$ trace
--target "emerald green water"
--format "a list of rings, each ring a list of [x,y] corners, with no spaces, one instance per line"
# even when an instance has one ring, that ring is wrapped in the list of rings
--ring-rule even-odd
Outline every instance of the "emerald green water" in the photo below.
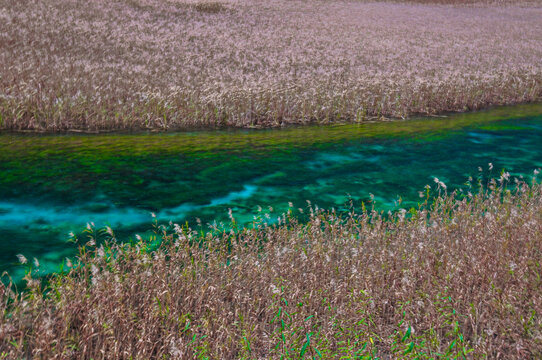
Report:
[[[542,167],[542,105],[527,105],[447,117],[371,124],[322,126],[271,130],[146,134],[48,135],[0,134],[0,272],[7,270],[17,277],[24,270],[15,266],[19,252],[29,258],[38,257],[44,272],[57,270],[61,260],[74,255],[74,246],[66,242],[69,232],[79,233],[89,221],[99,226],[110,225],[122,239],[149,230],[152,219],[149,213],[154,212],[160,221],[196,224],[196,218],[200,218],[204,227],[214,220],[227,222],[230,207],[237,221],[247,224],[257,215],[259,206],[274,219],[292,202],[296,208],[307,208],[306,199],[323,208],[347,208],[351,198],[357,207],[374,193],[377,208],[393,209],[400,195],[403,200],[401,207],[416,206],[420,191],[437,177],[451,188],[458,188],[469,176],[478,177],[478,167],[493,163],[495,176],[503,168],[515,175],[530,175],[535,168]]]

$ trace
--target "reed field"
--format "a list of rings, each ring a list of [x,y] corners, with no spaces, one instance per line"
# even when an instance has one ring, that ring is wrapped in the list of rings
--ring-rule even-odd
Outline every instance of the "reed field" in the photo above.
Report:
[[[76,130],[85,131],[135,129],[173,129],[207,127],[263,127],[296,124],[375,120],[481,109],[489,106],[537,101],[542,98],[542,7],[540,1],[428,1],[406,2],[243,0],[196,1],[188,0],[0,0],[0,129],[54,131]]]
[[[349,210],[322,209],[312,203],[289,205],[285,212],[260,208],[247,226],[229,209],[229,224],[160,223],[154,216],[148,232],[130,235],[121,229],[98,228],[90,222],[82,233],[69,235],[77,254],[64,259],[54,274],[30,256],[16,255],[24,281],[0,273],[0,360],[32,359],[542,359],[542,186],[537,168],[531,176],[514,176],[504,171],[494,180],[481,169],[477,177],[453,189],[437,178],[419,192],[418,207],[409,208],[398,197],[394,211],[382,212],[373,195],[355,202],[351,196]],[[0,0],[0,131],[57,132],[94,132],[124,130],[171,130],[232,127],[259,128],[303,124],[378,121],[476,110],[494,106],[542,101],[542,0],[419,0],[413,1],[303,0]],[[5,186],[46,186],[45,177],[60,177],[71,186],[78,181],[99,196],[98,181],[114,186],[107,162],[119,158],[119,185],[138,170],[130,154],[170,153],[170,158],[143,158],[153,164],[143,170],[174,181],[177,173],[162,171],[172,158],[201,166],[207,154],[224,148],[228,157],[259,146],[289,144],[283,134],[262,131],[244,139],[225,131],[213,138],[199,132],[186,139],[80,136],[84,162],[73,161],[62,149],[76,152],[79,145],[57,142],[57,137],[29,136],[23,141],[2,140],[14,155],[5,156]],[[397,122],[391,131],[374,124],[373,131],[352,125],[358,132],[314,126],[312,132],[292,128],[298,145],[384,134],[415,135],[424,129],[445,130],[474,121],[467,116],[446,122]],[[512,117],[513,109],[487,115],[485,133],[472,133],[470,141],[485,150],[494,142],[477,143],[486,136],[500,139],[497,147],[512,146],[519,162],[532,159],[522,153],[536,153],[515,143],[526,130],[514,123],[504,124],[511,132],[501,136],[489,120]],[[240,178],[227,176],[228,166],[211,159],[208,167],[184,172],[196,179],[201,175],[241,184]],[[227,208],[231,200],[201,181],[209,200]],[[288,177],[279,163],[257,171],[258,182],[268,173]],[[96,180],[89,180],[82,165],[96,164]],[[169,208],[197,201],[173,196]],[[24,178],[26,168],[40,162],[36,176]],[[181,150],[196,152],[203,157],[182,157]],[[467,162],[468,143],[458,160]],[[135,203],[137,196],[118,191]],[[106,197],[95,197],[100,210]],[[36,229],[47,229],[41,217]],[[159,198],[174,192],[161,189]],[[147,188],[130,187],[134,194]],[[524,114],[540,114],[535,108]]]
[[[27,266],[27,290],[18,292],[8,285],[0,287],[0,359],[8,359],[364,359],[533,359],[542,357],[542,187],[535,181],[512,180],[506,172],[498,180],[470,182],[465,191],[447,193],[445,184],[438,180],[420,194],[420,207],[388,214],[375,211],[370,203],[347,214],[324,211],[308,204],[302,215],[292,208],[270,226],[263,213],[256,216],[252,227],[237,228],[233,213],[229,230],[212,229],[154,223],[154,234],[121,243],[111,228],[98,230],[89,225],[84,237],[72,239],[79,244],[79,257],[65,261],[64,272],[45,281],[39,278],[39,264],[19,255],[22,266]],[[298,216],[305,216],[306,221],[298,222]]]

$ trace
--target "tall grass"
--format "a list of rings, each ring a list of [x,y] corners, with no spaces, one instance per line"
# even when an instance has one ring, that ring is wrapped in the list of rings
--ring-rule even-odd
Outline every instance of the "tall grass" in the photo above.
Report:
[[[484,1],[464,6],[453,0],[444,5],[398,2],[273,0],[269,1],[230,0],[209,1],[179,0],[18,0],[0,0],[0,129],[57,131],[62,130],[164,129],[226,126],[249,127],[281,126],[285,124],[326,123],[337,121],[361,121],[454,111],[474,110],[489,106],[534,101],[542,99],[542,30],[540,2],[507,1],[490,4]]]
[[[257,219],[251,228],[238,228],[232,215],[231,230],[203,232],[174,224],[154,224],[155,235],[130,243],[118,242],[112,229],[98,231],[89,225],[85,238],[80,239],[79,257],[66,263],[66,271],[43,283],[34,276],[38,264],[28,265],[27,290],[15,293],[8,285],[0,287],[0,358],[75,359],[229,359],[299,358],[326,359],[456,358],[525,359],[542,357],[542,187],[534,181],[509,183],[507,173],[488,183],[488,188],[472,183],[469,193],[447,193],[444,184],[436,179],[436,186],[421,195],[419,208],[384,215],[369,207],[346,214],[307,208],[308,222],[300,223],[291,211],[281,216],[278,224],[271,226]]]

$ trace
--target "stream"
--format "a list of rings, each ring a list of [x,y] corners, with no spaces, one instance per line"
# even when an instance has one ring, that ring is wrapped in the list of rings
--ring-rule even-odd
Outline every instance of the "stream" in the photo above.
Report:
[[[308,203],[323,208],[348,209],[350,202],[358,208],[373,195],[377,209],[388,210],[418,206],[420,192],[427,183],[435,188],[434,177],[447,184],[448,191],[462,187],[469,177],[496,176],[504,169],[514,176],[531,177],[534,169],[542,167],[542,104],[498,108],[486,111],[439,117],[375,123],[313,126],[266,130],[240,130],[167,133],[107,134],[72,134],[50,135],[0,133],[0,272],[8,271],[16,279],[23,275],[25,268],[18,265],[17,254],[39,259],[42,273],[56,272],[65,257],[74,257],[76,246],[68,242],[70,231],[79,234],[90,221],[97,227],[111,226],[119,239],[129,239],[150,229],[155,214],[159,222],[188,223],[195,228],[200,221],[204,230],[213,222],[228,222],[229,208],[238,222],[247,225],[257,216],[273,220],[290,207],[307,209]],[[487,163],[493,163],[493,170],[489,171]]]

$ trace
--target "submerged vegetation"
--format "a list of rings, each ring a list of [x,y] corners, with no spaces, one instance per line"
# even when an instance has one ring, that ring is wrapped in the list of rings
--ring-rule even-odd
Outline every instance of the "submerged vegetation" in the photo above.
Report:
[[[301,222],[291,209],[270,226],[264,217],[256,217],[252,227],[238,228],[233,213],[229,229],[192,230],[187,226],[154,224],[154,236],[139,238],[131,243],[119,242],[112,229],[96,230],[90,224],[80,242],[78,258],[66,261],[64,272],[44,281],[38,279],[39,263],[30,265],[22,255],[19,259],[28,267],[26,290],[18,292],[3,284],[0,290],[0,358],[147,359],[151,358],[250,359],[275,358],[348,359],[389,358],[538,358],[542,356],[542,188],[536,181],[537,170],[531,184],[515,178],[512,182],[508,173],[486,184],[468,182],[469,191],[448,193],[445,184],[435,178],[435,186],[420,194],[420,207],[387,214],[376,212],[371,204],[364,204],[361,210],[342,214],[309,206],[304,212],[307,221]]]
[[[179,0],[42,0],[0,1],[0,129],[47,131],[79,130],[83,131],[133,129],[172,129],[202,127],[260,127],[343,121],[364,121],[485,108],[491,105],[515,104],[540,100],[542,95],[542,71],[539,65],[542,54],[542,9],[537,1],[439,1],[448,5],[425,4],[425,0],[410,2],[320,1],[284,0],[262,1],[234,0],[207,1]]]
[[[111,226],[120,239],[148,230],[149,212],[155,212],[159,220],[195,224],[198,217],[203,223],[228,221],[227,210],[231,208],[239,224],[250,224],[258,205],[273,206],[272,215],[286,211],[290,202],[300,206],[308,199],[321,208],[344,210],[350,200],[358,204],[369,199],[369,193],[373,193],[379,210],[395,209],[399,194],[404,208],[416,206],[420,189],[436,175],[454,189],[462,186],[469,174],[476,174],[478,164],[493,162],[498,169],[505,168],[516,176],[529,174],[533,168],[542,167],[542,104],[530,104],[479,112],[453,115],[446,118],[320,126],[302,126],[268,130],[241,130],[169,133],[68,135],[0,133],[0,273],[7,270],[16,282],[24,276],[24,268],[16,266],[16,254],[23,252],[28,258],[39,258],[41,274],[57,271],[62,258],[73,256],[75,249],[65,241],[68,233],[81,231],[87,222],[94,222],[97,227]]]

